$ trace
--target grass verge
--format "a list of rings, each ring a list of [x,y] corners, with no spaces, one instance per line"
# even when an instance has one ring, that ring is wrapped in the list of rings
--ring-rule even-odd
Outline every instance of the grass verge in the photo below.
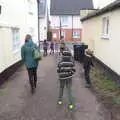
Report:
[[[93,90],[95,91],[97,96],[101,101],[107,108],[111,109],[115,108],[116,110],[117,108],[120,109],[120,85],[118,85],[115,81],[108,77],[104,75],[105,74],[101,71],[100,70],[96,65],[91,71],[91,78],[93,86]]]

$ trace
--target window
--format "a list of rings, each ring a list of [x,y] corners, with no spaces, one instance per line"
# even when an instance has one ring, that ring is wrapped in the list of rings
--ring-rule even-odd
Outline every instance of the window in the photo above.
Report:
[[[31,15],[33,15],[33,0],[28,0],[28,13]]]
[[[57,34],[55,33],[53,33],[53,38],[56,39],[57,38]]]
[[[13,51],[15,51],[19,49],[20,47],[20,35],[19,28],[14,28],[10,29],[12,30],[12,35],[13,47]]]
[[[65,39],[65,31],[62,30],[61,33],[61,37],[62,35]],[[60,36],[60,31],[59,33],[59,38]]]
[[[73,38],[80,38],[80,32],[78,31],[73,31]]]
[[[64,36],[65,38],[65,32],[63,31],[61,31],[61,36]]]
[[[102,22],[103,25],[102,30],[102,37],[105,38],[109,38],[109,17],[103,17]]]
[[[64,28],[64,25],[68,25],[68,16],[64,16],[60,17],[61,21],[61,24]]]

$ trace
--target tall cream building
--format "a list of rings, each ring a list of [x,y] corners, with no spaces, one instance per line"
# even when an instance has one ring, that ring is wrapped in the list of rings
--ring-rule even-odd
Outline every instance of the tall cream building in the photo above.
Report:
[[[1,8],[0,13],[0,84],[2,80],[3,82],[4,76],[5,78],[8,74],[8,70],[12,72],[13,68],[18,65],[21,59],[21,46],[24,42],[24,38],[26,34],[30,34],[33,36],[34,42],[38,43],[38,21],[37,4],[37,0],[0,0],[0,4]]]

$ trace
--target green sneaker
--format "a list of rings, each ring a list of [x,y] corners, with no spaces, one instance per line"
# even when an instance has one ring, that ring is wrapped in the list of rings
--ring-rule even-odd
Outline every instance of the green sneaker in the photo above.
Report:
[[[71,111],[74,107],[74,105],[72,104],[71,105],[70,103],[69,108]]]
[[[90,88],[92,86],[90,84],[86,84],[85,86],[86,88]]]
[[[62,105],[63,101],[62,103],[62,100],[58,100],[58,104],[61,105]]]

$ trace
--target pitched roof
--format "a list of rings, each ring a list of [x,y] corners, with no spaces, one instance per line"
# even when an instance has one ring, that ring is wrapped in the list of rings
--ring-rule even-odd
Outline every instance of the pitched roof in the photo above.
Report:
[[[51,4],[50,13],[52,15],[80,15],[80,10],[83,9],[93,9],[93,0],[51,0]]]
[[[46,8],[47,1],[45,0],[39,0],[38,5],[39,3],[39,17],[41,18],[45,16]]]
[[[82,18],[81,17],[81,21],[84,21],[88,19],[92,18],[96,16],[98,16],[107,12],[120,8],[120,0],[116,0],[116,1],[108,5],[102,9],[99,10],[90,14],[89,14],[86,16]]]

